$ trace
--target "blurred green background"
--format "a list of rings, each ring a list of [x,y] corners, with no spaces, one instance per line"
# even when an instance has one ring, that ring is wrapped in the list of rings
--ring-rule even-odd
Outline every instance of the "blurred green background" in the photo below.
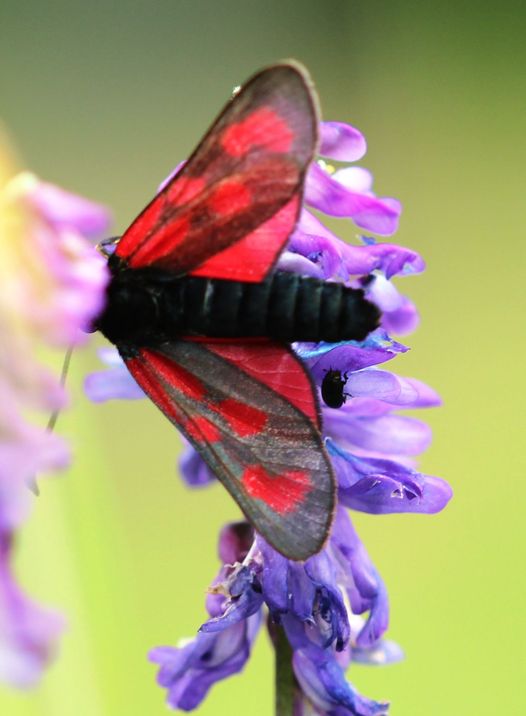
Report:
[[[193,146],[235,86],[263,65],[291,56],[307,64],[317,85],[325,118],[351,121],[366,134],[370,148],[363,164],[374,171],[377,192],[402,199],[405,209],[396,241],[420,251],[429,263],[427,274],[403,280],[402,286],[420,306],[423,324],[407,341],[413,350],[390,366],[399,373],[419,377],[440,390],[446,406],[425,416],[434,428],[434,444],[422,460],[424,471],[447,478],[456,494],[446,512],[437,516],[355,516],[357,528],[390,591],[392,610],[390,637],[404,645],[406,661],[388,668],[354,667],[348,676],[367,696],[392,700],[392,716],[524,714],[526,706],[524,683],[524,471],[519,471],[524,436],[519,395],[524,350],[523,233],[525,170],[525,5],[519,2],[297,1],[172,0],[141,2],[3,0],[0,9],[0,110],[27,165],[44,178],[110,205],[115,212],[115,233],[120,233],[149,199],[161,179]],[[60,417],[58,429],[74,443],[75,463],[69,474],[46,482],[20,543],[18,569],[28,591],[68,614],[69,626],[60,657],[37,690],[29,695],[0,692],[0,713],[8,716],[141,715],[165,714],[164,693],[154,685],[155,668],[145,659],[148,648],[192,635],[204,618],[204,592],[217,569],[216,536],[223,522],[238,518],[238,510],[220,486],[190,494],[176,477],[177,435],[156,409],[147,402],[93,406],[81,395],[82,376],[96,365],[95,341],[86,352],[76,352],[69,381],[73,394],[72,410]],[[198,713],[205,715],[272,713],[272,657],[263,633],[245,673],[215,687]],[[353,228],[342,226],[342,234],[352,240]]]

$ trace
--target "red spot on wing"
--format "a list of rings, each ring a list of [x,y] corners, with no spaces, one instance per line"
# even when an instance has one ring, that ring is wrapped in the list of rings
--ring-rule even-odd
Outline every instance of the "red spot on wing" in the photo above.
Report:
[[[309,418],[316,427],[320,428],[317,404],[312,385],[299,359],[290,352],[283,344],[269,342],[265,343],[249,344],[232,344],[212,343],[206,344],[209,350],[236,365],[243,371],[282,396]]]
[[[275,152],[286,152],[290,151],[294,137],[293,133],[284,120],[274,111],[266,107],[262,107],[249,114],[245,119],[227,126],[221,138],[220,142],[225,151],[232,156],[241,157],[256,146]]]
[[[158,353],[151,351],[141,351],[143,357],[152,367],[162,379],[170,386],[181,392],[191,399],[198,400],[202,400],[206,394],[206,389],[202,382],[194,375],[178,364],[174,361]]]
[[[202,193],[205,188],[207,183],[205,179],[201,177],[190,177],[184,175],[175,179],[173,183],[169,187],[166,194],[166,199],[174,206],[180,206],[189,202],[197,196]]]
[[[181,421],[181,416],[173,401],[170,397],[157,381],[157,377],[149,364],[150,353],[141,359],[140,357],[124,360],[128,369],[137,382],[150,397],[155,404],[170,418],[176,421]]]
[[[131,373],[137,381],[158,407],[170,418],[177,422],[186,433],[189,438],[199,442],[205,442],[210,443],[219,441],[221,437],[219,430],[207,417],[200,415],[193,416],[189,418],[178,408],[172,397],[159,381],[159,377],[172,387],[182,392],[189,397],[199,400],[204,396],[205,388],[197,378],[176,363],[157,353],[146,350],[141,352],[141,357],[126,359],[126,364]]]
[[[246,437],[258,434],[261,432],[267,423],[268,417],[265,412],[247,404],[232,398],[228,398],[217,404],[215,408],[228,423],[237,435],[241,437]]]
[[[191,272],[191,275],[213,278],[218,277],[229,280],[256,282],[262,281],[275,262],[288,237],[293,231],[297,217],[300,198],[296,195],[276,213],[239,241],[213,256]]]
[[[214,213],[220,216],[230,216],[243,211],[251,205],[252,201],[252,194],[246,185],[241,181],[234,179],[222,181],[212,193],[207,202],[207,206],[211,208]]]
[[[221,438],[220,432],[214,424],[204,416],[197,416],[183,423],[183,428],[186,432],[189,438],[197,441],[198,442],[206,442],[210,443],[219,441]]]
[[[151,237],[141,246],[134,252],[130,260],[130,266],[134,267],[138,267],[159,261],[164,256],[173,254],[175,247],[183,241],[188,234],[190,227],[190,222],[188,216],[180,216],[167,221],[156,231],[155,235]]]
[[[306,472],[295,470],[286,471],[278,475],[271,474],[261,465],[253,465],[246,468],[243,473],[241,480],[249,497],[260,499],[279,514],[286,514],[295,510],[304,500],[306,496],[312,489],[311,476]]]

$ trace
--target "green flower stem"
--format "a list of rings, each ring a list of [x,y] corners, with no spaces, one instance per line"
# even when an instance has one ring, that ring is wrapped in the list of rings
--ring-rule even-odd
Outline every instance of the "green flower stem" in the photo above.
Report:
[[[292,649],[282,627],[277,627],[274,640],[275,652],[275,716],[293,716],[294,699],[295,689],[295,679],[292,666]]]

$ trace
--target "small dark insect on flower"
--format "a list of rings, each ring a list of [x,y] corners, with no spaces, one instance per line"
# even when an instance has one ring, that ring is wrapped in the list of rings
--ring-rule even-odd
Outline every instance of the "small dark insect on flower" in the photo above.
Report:
[[[321,387],[321,392],[323,400],[328,407],[335,408],[340,408],[345,402],[347,397],[351,397],[349,393],[343,392],[348,379],[348,374],[337,370],[329,369],[323,379]]]

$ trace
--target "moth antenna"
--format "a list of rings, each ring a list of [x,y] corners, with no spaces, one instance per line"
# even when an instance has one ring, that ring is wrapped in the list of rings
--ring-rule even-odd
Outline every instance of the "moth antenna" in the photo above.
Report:
[[[70,346],[66,351],[60,376],[59,383],[62,388],[65,386],[67,375],[69,368],[74,347]],[[56,424],[60,411],[60,409],[56,409],[51,415],[47,424],[46,429],[48,432],[52,432]]]
[[[61,387],[65,386],[67,375],[69,368],[74,347],[70,346],[66,351],[62,367],[59,383]],[[46,427],[46,432],[53,432],[55,426],[61,409],[57,409],[51,414]],[[37,496],[39,496],[40,492],[36,478],[34,475],[27,478],[27,487]]]

